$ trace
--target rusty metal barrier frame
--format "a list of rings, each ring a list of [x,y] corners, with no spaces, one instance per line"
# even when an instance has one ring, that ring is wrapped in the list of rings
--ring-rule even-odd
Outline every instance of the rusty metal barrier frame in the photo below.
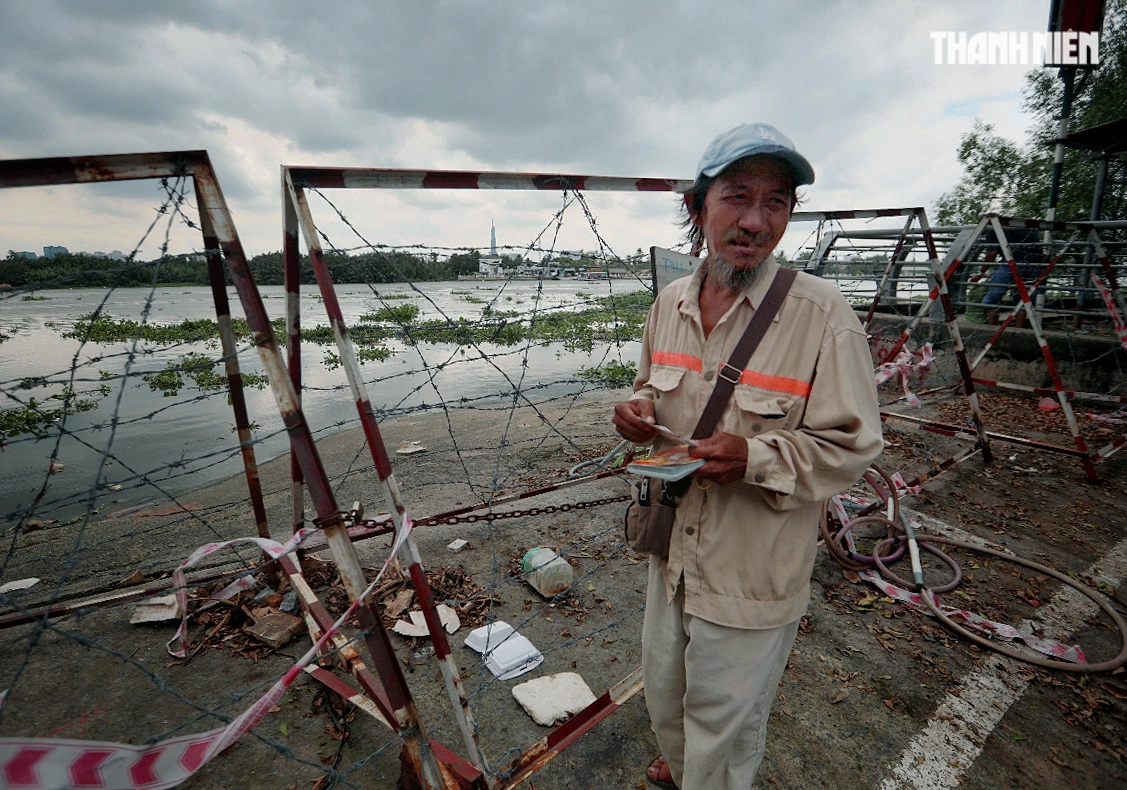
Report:
[[[0,161],[0,188],[61,185],[149,179],[192,178],[199,211],[200,224],[228,385],[258,537],[270,538],[250,428],[243,385],[236,354],[236,343],[222,270],[222,254],[228,257],[238,256],[249,279],[241,246],[206,151],[195,150],[156,153],[46,158]],[[277,569],[271,564],[266,567],[272,583],[277,583]]]
[[[1072,234],[1069,245],[1078,237],[1083,237],[1090,244],[1107,284],[1094,275],[1106,291],[1109,311],[1113,318],[1127,312],[1116,274],[1096,227],[1091,223],[1050,221],[1009,217],[989,213],[982,216],[973,236],[968,241],[968,249],[989,226],[994,232],[1019,296],[1020,304],[1009,312],[972,364],[972,372],[987,355],[1000,336],[1008,329],[1019,315],[1023,314],[1035,336],[1053,384],[1052,388],[1037,388],[1001,381],[976,378],[976,382],[984,386],[1055,397],[1066,419],[1075,449],[1049,444],[1053,451],[1078,456],[1087,478],[1094,480],[1100,478],[1095,466],[1127,445],[1127,433],[1119,435],[1103,448],[1091,450],[1081,432],[1070,402],[1075,398],[1122,403],[1127,399],[1073,391],[1066,389],[1030,294],[1045,281],[1062,256],[1063,251],[1053,257],[1031,286],[1027,285],[1018,268],[1005,229],[1031,229]]]
[[[413,170],[362,168],[281,167],[283,211],[283,267],[285,275],[289,369],[294,390],[300,393],[299,231],[303,237],[372,458],[391,510],[391,518],[396,535],[411,525],[361,373],[357,355],[342,314],[306,194],[307,188],[390,189],[487,189],[669,192],[689,186],[691,182],[672,179],[634,178],[536,173]],[[506,779],[495,783],[479,747],[473,719],[445,631],[440,624],[418,549],[409,534],[403,544],[403,559],[417,593],[469,759],[477,774],[472,778],[496,790],[515,787],[641,689],[640,671],[636,671],[504,767],[501,774]],[[301,465],[293,463],[294,529],[302,528]]]
[[[1053,397],[1059,402],[1073,440],[1073,447],[985,430],[979,417],[972,428],[882,411],[885,421],[910,423],[926,431],[945,435],[976,434],[980,444],[985,438],[1076,458],[1089,479],[1099,479],[1096,465],[1127,446],[1127,434],[1119,435],[1104,447],[1094,450],[1087,446],[1070,402],[1074,398],[1110,404],[1127,404],[1127,397],[1073,391],[1065,387],[1030,294],[1044,282],[1073,244],[1079,239],[1090,245],[1103,277],[1093,276],[1105,299],[1112,320],[1127,314],[1127,310],[1114,267],[1099,235],[1100,225],[1086,222],[1060,222],[1009,217],[988,213],[983,215],[946,269],[940,271],[933,237],[927,225],[926,213],[919,207],[918,217],[937,283],[897,340],[878,362],[890,360],[900,350],[937,300],[942,304],[946,320],[955,338],[964,391],[971,396],[974,414],[979,415],[975,386]],[[973,248],[987,231],[993,231],[998,239],[1020,299],[972,361],[968,361],[963,349],[946,284],[966,262]],[[1011,327],[1019,314],[1026,316],[1036,339],[1052,383],[1052,387],[1035,387],[974,376],[974,372],[1006,330]],[[1005,228],[1028,229],[1071,234],[1031,285],[1021,277],[1005,233]],[[894,210],[879,210],[872,212],[827,212],[811,218],[842,219],[890,216]],[[910,218],[898,239],[889,267],[893,265],[913,222]],[[912,485],[921,484],[952,465],[949,461],[913,481]],[[879,286],[864,323],[871,322],[884,289]],[[1126,349],[1127,339],[1120,337]]]
[[[891,361],[907,343],[915,329],[934,303],[938,302],[942,308],[948,333],[952,341],[960,373],[961,385],[969,407],[972,427],[953,426],[881,409],[881,419],[886,422],[906,422],[926,431],[949,436],[964,434],[974,436],[974,446],[942,461],[936,462],[935,467],[906,482],[909,487],[920,485],[979,453],[987,464],[994,459],[989,439],[1007,439],[1005,435],[986,431],[970,363],[962,339],[954,304],[947,287],[948,278],[958,269],[965,252],[944,270],[940,261],[936,242],[924,207],[910,207],[812,212],[794,212],[791,221],[826,221],[896,217],[907,217],[904,226],[897,236],[894,248],[862,324],[867,332],[901,252],[905,247],[913,227],[917,224],[925,245],[928,258],[927,263],[935,283],[925,301],[890,348],[877,358],[877,364]]]
[[[316,525],[321,528],[334,554],[339,573],[351,600],[356,600],[366,587],[366,580],[314,442],[258,290],[252,276],[233,221],[206,150],[32,159],[0,161],[0,188],[61,185],[147,179],[192,178],[198,205],[200,222],[233,407],[252,507],[259,536],[270,538],[243,391],[222,268],[225,260],[290,440],[293,462],[309,491],[317,514]],[[455,767],[448,768],[439,761],[423,727],[387,633],[373,604],[365,602],[356,610],[375,669],[375,676],[365,668],[355,650],[344,650],[354,674],[382,718],[404,741],[401,761],[427,790],[473,786]],[[298,564],[287,558],[282,565],[296,588],[312,632],[332,622],[302,578]]]

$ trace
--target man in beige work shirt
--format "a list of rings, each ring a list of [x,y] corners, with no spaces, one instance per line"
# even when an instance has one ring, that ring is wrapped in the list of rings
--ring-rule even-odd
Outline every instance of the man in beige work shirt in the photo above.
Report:
[[[763,755],[769,710],[809,599],[820,509],[824,500],[852,485],[881,450],[882,440],[872,361],[864,332],[852,309],[832,284],[800,272],[759,347],[745,366],[715,433],[690,450],[693,456],[707,460],[678,504],[668,558],[651,557],[643,642],[643,668],[647,706],[662,754],[648,767],[647,780],[661,787],[689,790],[750,789]],[[695,274],[672,283],[658,296],[647,320],[634,396],[616,407],[614,423],[622,437],[662,449],[670,443],[652,428],[660,423],[679,436],[691,436],[719,374],[779,269],[771,254],[786,229],[799,186],[814,182],[813,168],[786,137],[767,124],[747,124],[718,136],[703,154],[694,184],[684,198],[690,240],[705,242],[708,253]]]

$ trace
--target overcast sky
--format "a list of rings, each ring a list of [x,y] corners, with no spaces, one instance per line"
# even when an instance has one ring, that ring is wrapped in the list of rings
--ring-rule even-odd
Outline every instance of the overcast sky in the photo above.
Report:
[[[1044,31],[1050,0],[991,2],[800,2],[617,0],[413,0],[309,3],[278,0],[159,2],[1,0],[0,13],[0,159],[207,148],[248,254],[281,248],[279,164],[529,171],[691,179],[701,151],[716,134],[743,121],[769,121],[790,137],[815,166],[818,181],[806,191],[808,210],[933,205],[961,174],[955,155],[959,139],[979,117],[1008,137],[1023,140],[1028,120],[1020,111],[1026,66],[935,65],[930,31]],[[378,194],[327,193],[371,243],[488,246],[491,219],[502,245],[526,245],[560,205],[560,195],[516,192],[385,192]],[[6,190],[0,194],[0,253],[57,244],[85,251],[133,248],[161,198],[151,181],[139,184]],[[678,240],[671,195],[589,195],[599,230],[619,254]],[[593,249],[596,245],[581,211],[569,209],[557,247]],[[360,244],[315,196],[312,210],[337,246]],[[177,230],[172,252],[199,247],[198,236]],[[803,240],[793,233],[782,244],[792,249]],[[141,255],[157,253],[150,240]]]

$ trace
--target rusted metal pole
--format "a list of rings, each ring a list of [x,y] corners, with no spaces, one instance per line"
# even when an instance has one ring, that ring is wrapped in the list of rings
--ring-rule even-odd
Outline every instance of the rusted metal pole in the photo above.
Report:
[[[283,270],[286,301],[287,366],[297,399],[300,405],[302,388],[301,359],[300,296],[300,259],[298,247],[298,233],[296,212],[288,191],[283,188]],[[297,456],[291,447],[291,489],[292,525],[294,533],[304,527],[304,480]],[[281,177],[285,183],[284,170]]]
[[[971,365],[971,371],[975,370],[1007,328],[1012,324],[1019,312],[1020,308],[1009,313],[1002,322],[994,334],[987,342]],[[1079,231],[1076,231],[1061,251],[1052,259],[1050,263],[1034,282],[1032,290],[1036,290],[1048,277],[1072,244],[1078,239]]]
[[[329,481],[285,365],[259,293],[252,277],[219,185],[205,156],[205,163],[194,168],[201,211],[208,211],[225,257],[284,422],[318,515],[317,525],[324,530],[350,601],[360,599],[367,585],[359,560],[349,539]],[[370,601],[361,601],[356,614],[367,634],[365,640],[403,737],[407,755],[427,790],[447,787],[443,771],[436,760],[385,628]]]
[[[909,230],[919,215],[914,211],[908,218],[898,238],[894,249],[880,281],[869,309],[862,323],[862,327],[867,331],[871,323],[883,293],[897,264],[897,260],[907,241]]]
[[[207,212],[200,210],[200,220],[204,246],[228,385],[252,508],[259,537],[270,539],[270,534],[245,398],[242,379],[237,358],[237,342],[233,329],[218,239]],[[264,551],[263,556],[267,560],[266,577],[271,586],[277,588],[280,576],[276,564],[270,561],[270,555]],[[196,189],[197,205],[202,205],[197,182]]]
[[[316,228],[303,190],[287,182],[286,189],[296,210],[310,259],[359,416],[363,431],[388,503],[397,535],[402,535],[410,529],[410,523],[369,398],[355,351],[316,232]],[[451,653],[446,633],[434,609],[433,596],[422,565],[421,556],[413,539],[407,534],[402,544],[412,581],[416,589],[456,719],[471,761],[487,775],[488,767],[478,743],[476,729],[457,665]]]
[[[930,311],[931,306],[939,299],[939,289],[938,284],[930,289],[927,298],[914,315],[893,345],[881,355],[877,363],[882,364],[894,359],[921,321]],[[945,284],[946,280],[962,265],[989,220],[990,215],[984,215],[956,258],[937,279]],[[934,236],[929,251],[934,247]]]
[[[380,714],[376,718],[397,733],[399,728],[391,702],[379,681],[364,664],[358,651],[339,631],[332,639],[338,663],[348,670],[357,680]],[[335,620],[307,583],[300,568],[291,557],[283,557],[280,562],[292,584],[303,610],[311,639],[316,643],[332,626]]]
[[[925,211],[921,209],[918,216],[933,273],[936,279],[939,298],[943,307],[947,325],[954,345],[954,350],[963,381],[964,394],[967,398],[972,420],[976,431],[984,462],[989,463],[993,460],[988,438],[983,421],[976,391],[953,304],[947,286],[947,278],[951,275],[942,271],[935,242]]]
[[[506,778],[493,790],[513,790],[536,771],[540,769],[563,750],[635,695],[643,688],[642,672],[639,668],[615,685],[583,710],[573,716],[531,747],[510,763],[500,773]]]
[[[448,189],[499,189],[560,191],[566,189],[577,191],[630,191],[667,192],[686,189],[692,185],[692,180],[649,178],[636,178],[566,174],[474,171],[456,171],[367,168],[311,167],[284,167],[295,187],[337,188]]]
[[[882,410],[880,412],[882,422],[902,422],[916,426],[926,432],[947,436],[965,435],[977,436],[976,430],[970,427]],[[991,431],[987,435],[993,440],[1080,458],[1086,455],[1077,449]]]
[[[1077,449],[1083,454],[1082,465],[1089,479],[1096,480],[1099,476],[1091,459],[1086,442],[1081,432],[1061,377],[1057,368],[1054,357],[1040,325],[1040,321],[1033,306],[1031,298],[1018,269],[1002,225],[997,216],[992,216],[991,221],[1004,257],[1009,268],[1028,320],[1039,345],[1054,386],[1056,396],[1064,414]]]
[[[1107,281],[1110,292],[1122,315],[1127,316],[1127,304],[1123,298],[1117,275],[1104,248],[1101,240],[1095,228],[1089,228],[1088,238],[1092,246],[1088,249],[1094,253]]]

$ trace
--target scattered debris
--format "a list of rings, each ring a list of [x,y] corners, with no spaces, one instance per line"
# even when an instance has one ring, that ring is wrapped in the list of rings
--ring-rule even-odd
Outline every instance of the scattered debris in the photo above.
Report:
[[[595,701],[595,696],[579,674],[571,672],[562,672],[534,679],[514,686],[512,690],[513,695],[533,720],[540,725],[549,726],[566,719],[570,716],[581,711]]]
[[[401,442],[395,452],[399,455],[410,455],[426,451],[428,448],[417,441],[405,441]]]
[[[1048,412],[1052,412],[1060,409],[1061,407],[1057,400],[1049,397],[1044,397],[1039,400],[1038,407],[1041,411]]]
[[[250,604],[255,605],[270,604],[268,599],[273,596],[277,595],[277,591],[268,586],[258,592],[252,599]]]
[[[456,612],[462,625],[472,627],[483,624],[487,618],[503,601],[498,594],[487,592],[473,582],[471,577],[464,567],[444,565],[425,571],[435,600],[449,602]],[[404,576],[390,574],[369,596],[377,604],[386,627],[392,628],[401,614],[411,606],[414,592],[410,579]],[[318,562],[317,566],[310,566],[305,575],[310,586],[316,591],[330,613],[338,617],[348,606],[350,601],[336,573],[335,564],[328,562]],[[376,570],[365,568],[368,578],[373,578]],[[302,564],[309,565],[309,558]]]
[[[137,603],[129,623],[136,624],[147,622],[158,622],[177,619],[183,615],[176,601],[175,593],[156,597]]]
[[[424,647],[416,651],[412,651],[408,664],[410,666],[418,666],[423,664],[435,654],[434,646],[429,644]]]
[[[552,549],[545,547],[536,547],[525,553],[521,562],[521,570],[529,584],[542,595],[549,599],[569,590],[573,579],[573,567]]]
[[[384,613],[387,618],[398,618],[405,611],[409,608],[413,601],[415,596],[414,590],[410,587],[400,590],[393,598],[386,602],[385,606]]]
[[[6,593],[19,590],[27,589],[38,583],[40,579],[36,577],[32,577],[8,582],[0,586],[0,593]]]
[[[409,612],[410,622],[398,620],[391,630],[403,636],[412,637],[422,637],[429,636],[429,630],[426,624],[424,613],[419,610]],[[451,634],[455,633],[461,626],[457,613],[450,607],[444,604],[439,604],[436,608],[441,624],[446,631]]]
[[[469,545],[467,540],[461,539],[456,539],[445,547],[452,553],[458,553],[465,549]]]
[[[60,462],[51,462],[49,465],[49,474],[54,475],[61,473],[65,468],[64,464]]]
[[[43,521],[38,519],[28,519],[23,522],[21,529],[24,534],[43,529],[45,525]]]
[[[144,582],[145,577],[141,570],[138,569],[120,581],[117,586],[120,587],[128,587],[138,585]]]
[[[543,656],[527,638],[517,632],[508,624],[503,621],[496,621],[492,624],[473,630],[465,641],[464,645],[484,655],[488,669],[499,679],[504,680],[512,679],[529,671],[543,663]]]
[[[250,615],[254,622],[244,628],[247,634],[277,650],[306,629],[305,623],[302,619],[268,606],[251,610]]]

